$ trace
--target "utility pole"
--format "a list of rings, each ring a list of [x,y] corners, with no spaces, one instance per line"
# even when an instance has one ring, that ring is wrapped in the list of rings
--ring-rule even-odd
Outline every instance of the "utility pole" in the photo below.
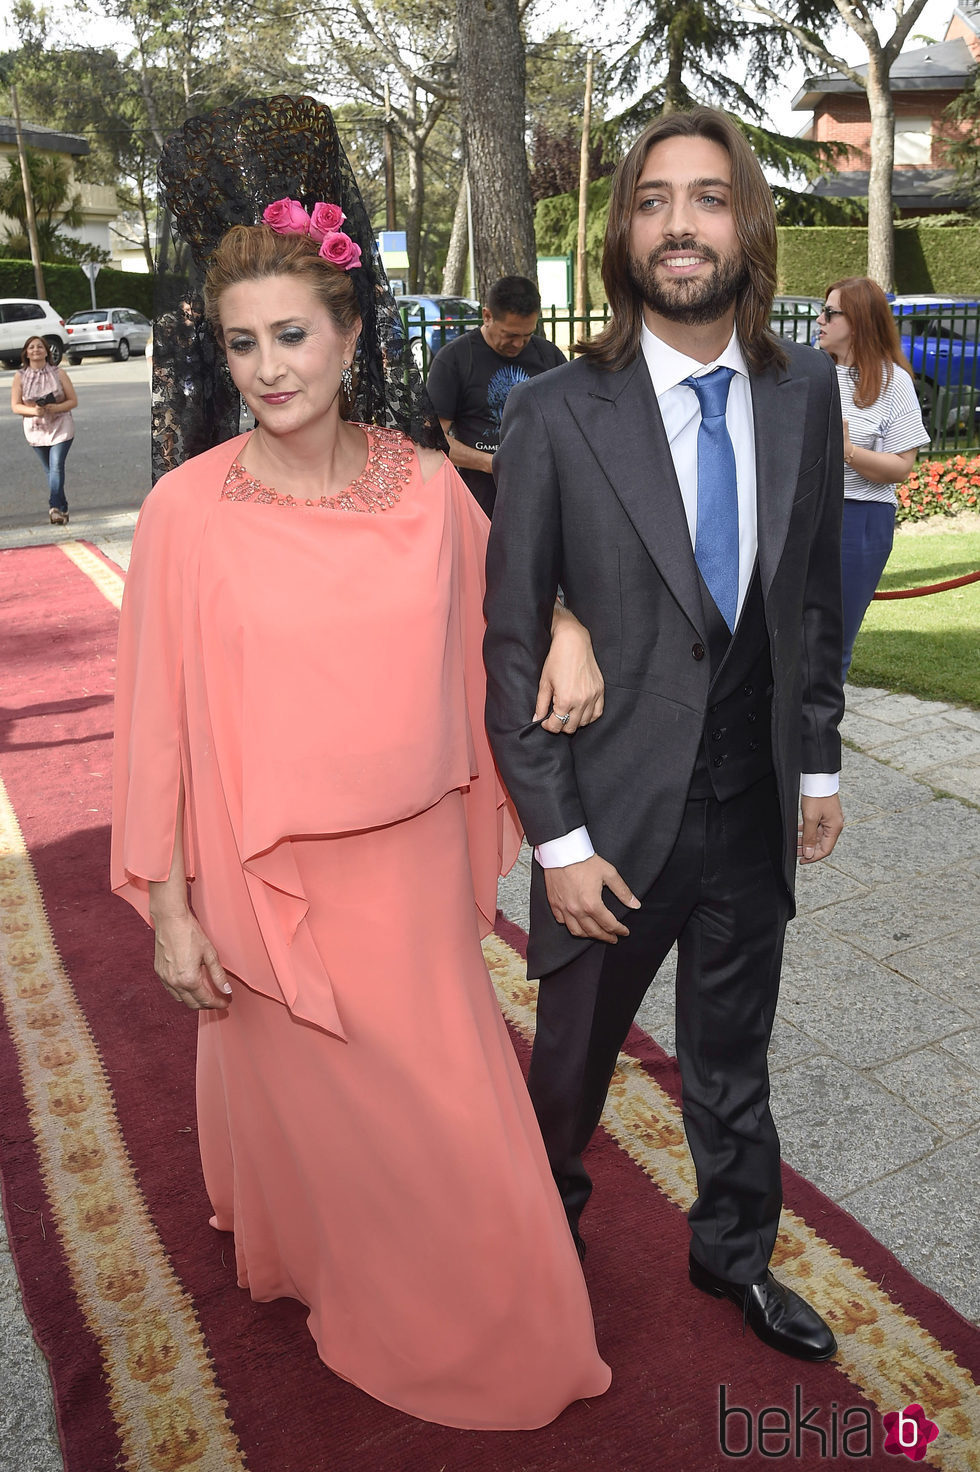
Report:
[[[396,230],[394,148],[389,83],[385,78],[384,91],[385,115],[384,120],[384,156],[386,212],[386,230],[392,231]]]
[[[16,86],[11,82],[10,89],[15,123],[16,139],[24,192],[28,234],[34,272],[36,292],[39,299],[46,300],[46,292],[37,233],[32,191],[20,117]]]
[[[584,319],[587,308],[588,287],[586,238],[589,172],[589,156],[593,63],[593,49],[589,48],[587,54],[585,89],[580,161],[578,226],[576,262],[575,315]],[[586,337],[585,324],[581,334]]]
[[[469,275],[469,298],[475,300],[477,297],[477,281],[474,244],[472,197],[468,164],[464,171],[464,176],[466,195],[467,229]]]

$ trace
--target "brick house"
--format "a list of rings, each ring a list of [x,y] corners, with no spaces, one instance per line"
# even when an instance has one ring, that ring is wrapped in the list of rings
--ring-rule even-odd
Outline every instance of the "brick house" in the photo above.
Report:
[[[967,202],[958,189],[955,172],[945,166],[944,143],[952,128],[943,115],[946,107],[969,85],[980,59],[980,6],[964,5],[955,10],[942,42],[901,53],[892,69],[891,82],[895,114],[895,160],[891,197],[901,216],[916,216],[962,209]],[[870,162],[870,115],[865,91],[840,73],[807,76],[791,105],[797,111],[812,111],[813,119],[802,136],[822,141],[837,141],[850,146],[834,172],[815,180],[809,191],[828,198],[867,197]],[[867,66],[855,66],[856,72],[865,73]]]

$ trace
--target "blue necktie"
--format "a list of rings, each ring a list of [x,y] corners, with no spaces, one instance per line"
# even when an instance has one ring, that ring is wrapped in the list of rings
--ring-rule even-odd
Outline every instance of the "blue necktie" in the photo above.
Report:
[[[735,370],[720,367],[703,376],[686,378],[683,383],[696,391],[702,416],[697,439],[697,508],[695,558],[705,583],[730,630],[734,630],[738,600],[739,554],[738,504],[735,456],[725,419],[729,387]]]

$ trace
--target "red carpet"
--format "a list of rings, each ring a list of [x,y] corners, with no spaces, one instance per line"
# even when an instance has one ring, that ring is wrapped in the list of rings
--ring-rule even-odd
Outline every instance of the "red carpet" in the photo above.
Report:
[[[34,1331],[50,1361],[67,1472],[107,1472],[116,1467],[172,1472],[587,1472],[720,1472],[721,1468],[858,1463],[878,1470],[906,1464],[884,1450],[883,1415],[917,1401],[941,1430],[921,1465],[970,1472],[980,1469],[980,1334],[909,1274],[854,1221],[787,1168],[786,1223],[777,1254],[785,1274],[824,1307],[841,1340],[840,1362],[811,1368],[773,1354],[741,1332],[738,1313],[695,1292],[686,1282],[687,1231],[679,1201],[690,1188],[690,1168],[678,1126],[675,1066],[642,1033],[632,1033],[607,1124],[590,1157],[597,1188],[587,1224],[587,1272],[600,1347],[615,1375],[607,1396],[569,1408],[553,1426],[535,1433],[464,1433],[413,1422],[336,1379],[318,1362],[298,1304],[256,1305],[236,1287],[229,1241],[210,1230],[196,1147],[193,1090],[194,1016],[172,1004],[152,975],[150,935],[127,907],[107,894],[111,699],[117,575],[91,550],[69,545],[0,553],[0,637],[4,651],[0,749],[0,984],[6,1026],[0,1038],[0,1167],[10,1239]],[[527,1027],[531,994],[520,968],[521,933],[502,919],[487,953],[503,1005],[518,1034]],[[719,1435],[719,1396],[730,1407],[724,1446]]]

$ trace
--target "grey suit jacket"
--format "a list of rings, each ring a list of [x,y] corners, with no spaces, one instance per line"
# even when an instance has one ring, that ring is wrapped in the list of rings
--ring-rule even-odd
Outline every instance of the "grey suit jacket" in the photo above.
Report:
[[[498,489],[487,563],[487,726],[498,763],[533,845],[587,824],[597,852],[614,864],[637,895],[647,891],[666,862],[677,834],[705,720],[710,674],[696,565],[672,457],[643,356],[621,371],[606,371],[581,358],[515,388],[508,399],[494,468]],[[840,538],[843,491],[842,421],[834,366],[826,354],[786,341],[790,365],[751,376],[756,448],[759,563],[774,680],[771,739],[784,828],[783,874],[790,897],[794,888],[800,771],[836,772],[840,765],[839,721],[842,716]],[[569,739],[543,732],[531,721],[539,675],[549,647],[551,613],[557,586],[589,631],[607,685],[604,715]],[[535,864],[529,970],[537,976],[566,963],[589,944],[553,920]]]

